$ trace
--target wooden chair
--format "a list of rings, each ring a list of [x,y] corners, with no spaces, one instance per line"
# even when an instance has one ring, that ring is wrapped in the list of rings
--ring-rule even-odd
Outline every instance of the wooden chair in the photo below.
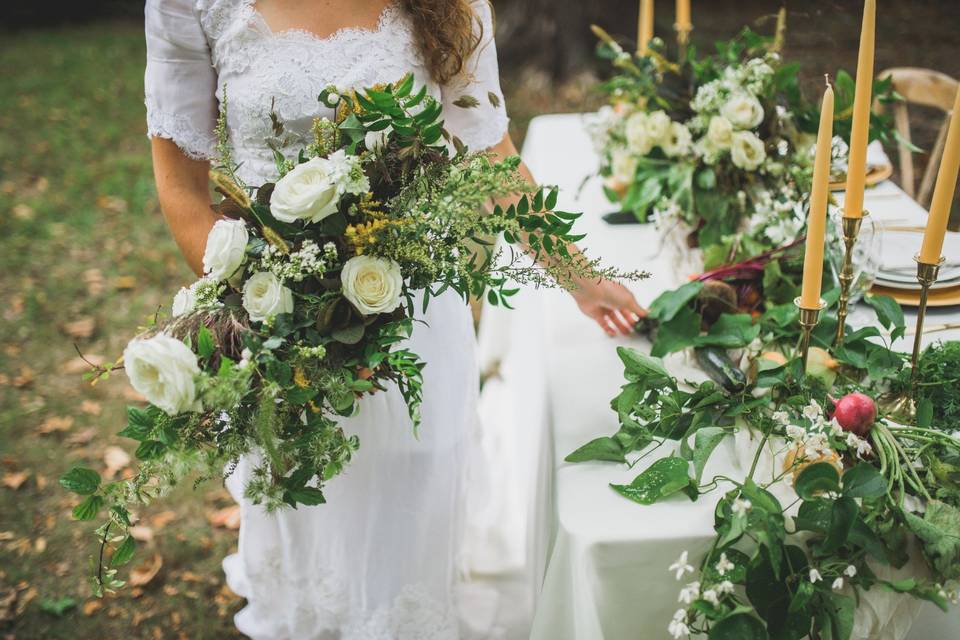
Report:
[[[894,90],[904,97],[905,101],[892,104],[895,126],[902,139],[911,141],[908,111],[908,104],[913,104],[936,108],[943,111],[945,115],[920,184],[919,193],[916,189],[913,160],[909,148],[903,144],[898,144],[898,153],[902,187],[906,193],[915,199],[923,206],[929,206],[935,178],[943,153],[951,112],[959,85],[958,81],[940,72],[923,68],[900,67],[883,70],[879,75],[880,79],[892,78]]]

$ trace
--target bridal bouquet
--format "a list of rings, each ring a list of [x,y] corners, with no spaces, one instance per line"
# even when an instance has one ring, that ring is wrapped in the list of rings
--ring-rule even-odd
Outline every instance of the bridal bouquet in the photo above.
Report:
[[[595,439],[568,456],[569,461],[605,460],[633,464],[653,442],[678,441],[677,452],[659,458],[627,485],[611,485],[616,492],[643,505],[685,494],[691,501],[725,487],[714,512],[715,539],[702,559],[685,553],[669,568],[680,584],[679,608],[666,626],[675,639],[702,633],[713,640],[874,637],[893,606],[881,592],[909,595],[942,607],[958,602],[957,582],[960,576],[960,413],[949,398],[960,392],[952,370],[960,364],[960,343],[933,346],[920,358],[916,415],[903,412],[903,400],[910,392],[908,356],[885,347],[877,325],[849,332],[841,345],[830,347],[837,319],[827,316],[814,332],[813,342],[823,357],[811,360],[806,372],[795,353],[798,319],[793,304],[771,305],[754,324],[725,315],[704,338],[716,349],[740,348],[746,373],[733,385],[683,383],[670,374],[659,359],[625,348],[620,350],[627,382],[612,403],[621,426],[616,435]],[[708,460],[726,437],[734,438],[742,474],[708,475]],[[905,333],[902,311],[891,298],[873,299],[878,323],[894,338]]]
[[[600,158],[607,196],[642,222],[654,217],[664,229],[682,228],[688,246],[702,249],[704,269],[739,261],[792,242],[802,235],[807,197],[812,176],[813,140],[818,115],[815,106],[803,99],[798,82],[799,64],[785,62],[780,54],[785,32],[785,13],[781,12],[775,39],[760,36],[748,28],[732,40],[718,43],[714,54],[699,56],[693,47],[683,48],[678,61],[668,60],[661,42],[655,41],[649,56],[631,56],[601,28],[593,28],[600,39],[599,54],[610,60],[617,73],[600,87],[610,99],[588,122],[588,129]],[[849,107],[853,99],[853,79],[842,70],[837,77],[837,133],[849,128]],[[834,141],[834,163],[845,171],[847,148],[840,135]],[[874,117],[874,137],[890,136],[889,117]],[[888,98],[889,83],[877,85],[876,96]]]
[[[270,508],[324,503],[324,482],[340,473],[359,448],[359,439],[343,430],[336,417],[356,413],[362,396],[395,385],[406,401],[416,429],[424,363],[404,345],[419,311],[426,309],[432,298],[450,289],[465,299],[484,295],[489,303],[509,305],[513,283],[570,286],[574,278],[621,276],[567,250],[576,214],[554,211],[557,191],[530,188],[517,170],[519,158],[495,161],[488,154],[472,153],[443,129],[440,104],[408,76],[398,82],[353,93],[326,89],[318,99],[336,112],[336,119],[315,119],[312,142],[292,159],[280,152],[286,136],[282,122],[272,114],[277,179],[266,184],[246,185],[237,177],[226,132],[224,107],[218,127],[220,163],[210,176],[223,200],[215,207],[223,217],[211,229],[203,258],[204,276],[175,295],[171,314],[129,342],[121,359],[131,385],[149,401],[149,407],[128,409],[129,424],[119,434],[138,441],[139,472],[131,479],[104,484],[94,470],[75,467],[61,478],[61,485],[85,498],[74,511],[75,518],[88,521],[107,509],[107,522],[97,532],[101,545],[95,588],[100,592],[121,586],[115,568],[130,559],[135,543],[126,532],[132,521],[130,507],[158,497],[191,473],[209,479],[230,472],[240,456],[257,451],[259,461],[245,490],[247,498]],[[504,256],[490,248],[488,239],[502,233],[510,243],[524,242],[546,267],[530,266],[523,252]],[[492,200],[522,194],[516,204],[481,213]]]

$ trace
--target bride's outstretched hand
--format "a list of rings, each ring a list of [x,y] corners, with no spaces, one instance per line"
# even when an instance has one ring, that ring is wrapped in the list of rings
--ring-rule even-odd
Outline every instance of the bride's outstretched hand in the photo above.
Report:
[[[636,300],[632,293],[621,284],[608,280],[601,280],[581,284],[572,294],[582,312],[597,322],[604,331],[610,336],[631,334],[638,320],[646,316],[647,312]]]

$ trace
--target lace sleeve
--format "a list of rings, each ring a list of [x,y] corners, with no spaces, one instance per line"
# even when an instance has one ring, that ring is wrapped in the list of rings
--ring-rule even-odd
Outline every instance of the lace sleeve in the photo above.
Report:
[[[194,0],[147,0],[145,8],[145,27],[147,50],[147,61],[145,75],[145,95],[148,135],[172,140],[188,156],[195,159],[208,159],[212,157],[215,143],[214,133],[217,111],[216,88],[217,76],[211,62],[211,56],[206,37],[201,27]]]
[[[481,151],[498,143],[507,131],[508,120],[500,84],[491,5],[485,0],[474,0],[471,4],[482,27],[482,38],[480,44],[464,65],[463,71],[455,78],[442,87],[444,114],[447,129],[459,138],[473,151]]]

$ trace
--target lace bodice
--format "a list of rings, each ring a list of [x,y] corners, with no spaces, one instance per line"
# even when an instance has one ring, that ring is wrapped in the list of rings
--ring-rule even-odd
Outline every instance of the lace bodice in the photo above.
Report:
[[[266,179],[276,166],[266,140],[271,134],[269,115],[272,106],[286,126],[291,156],[307,142],[313,117],[333,115],[316,100],[320,91],[331,84],[343,90],[395,81],[410,71],[443,103],[446,127],[474,150],[490,147],[503,137],[507,123],[500,86],[490,10],[486,1],[478,0],[472,4],[483,27],[483,40],[458,78],[442,87],[432,81],[417,49],[410,19],[397,1],[387,6],[374,29],[341,29],[325,39],[303,30],[272,31],[257,10],[253,0],[146,0],[147,66],[145,76],[148,135],[172,139],[190,158],[212,158],[215,141],[213,132],[219,104],[226,98],[228,105],[228,130],[241,177],[252,183]],[[480,106],[468,109],[453,104],[466,94],[475,97]]]

